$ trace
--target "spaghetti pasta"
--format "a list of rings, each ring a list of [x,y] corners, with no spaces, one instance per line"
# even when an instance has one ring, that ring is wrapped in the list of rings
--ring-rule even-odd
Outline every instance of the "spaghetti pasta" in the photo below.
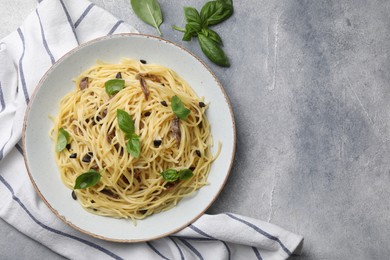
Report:
[[[63,183],[70,189],[75,190],[73,194],[85,209],[95,214],[119,218],[142,219],[150,215],[174,207],[180,199],[191,194],[206,184],[211,163],[215,158],[211,153],[212,139],[209,123],[205,114],[207,106],[178,74],[166,67],[154,64],[145,64],[136,60],[124,59],[118,64],[110,64],[99,62],[76,78],[76,89],[62,98],[58,115],[55,120],[51,135],[54,142],[63,128],[69,135],[66,149],[59,151],[55,155]],[[128,112],[133,121],[134,132],[139,138],[139,146],[140,152],[138,157],[128,151],[127,144],[131,136],[120,129],[117,116],[117,110]],[[77,176],[89,171],[99,172],[101,177],[97,184],[91,187],[80,189],[74,189]],[[173,97],[178,97],[189,113],[184,120],[178,117],[173,110]],[[182,171],[188,175],[182,179],[166,180],[162,174],[165,170]],[[124,83],[122,87],[112,88],[116,91],[108,91],[106,82],[115,78]]]

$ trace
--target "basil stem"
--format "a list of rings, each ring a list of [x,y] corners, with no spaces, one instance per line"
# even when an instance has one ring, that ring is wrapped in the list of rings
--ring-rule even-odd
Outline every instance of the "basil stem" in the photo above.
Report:
[[[131,5],[135,13],[141,20],[150,25],[156,28],[160,36],[162,34],[159,28],[163,21],[163,18],[160,6],[157,0],[131,0]]]
[[[76,178],[76,183],[75,181],[74,189],[83,189],[94,186],[95,185],[99,182],[101,178],[101,174],[95,170],[92,169],[80,175]]]

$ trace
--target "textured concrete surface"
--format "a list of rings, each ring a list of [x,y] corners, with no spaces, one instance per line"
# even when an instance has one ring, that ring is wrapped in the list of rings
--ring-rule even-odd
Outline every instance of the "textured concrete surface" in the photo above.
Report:
[[[390,205],[388,201],[390,193],[390,59],[390,0],[347,0],[325,1],[282,0],[268,1],[248,0],[235,2],[235,13],[233,17],[215,28],[223,39],[226,51],[233,65],[227,69],[217,67],[206,61],[222,82],[231,100],[237,124],[237,152],[231,176],[221,195],[208,212],[216,213],[229,211],[269,221],[304,236],[305,242],[303,255],[293,259],[388,259],[390,254]],[[205,1],[177,1],[159,0],[164,14],[164,23],[161,28],[165,38],[179,43],[205,60],[196,42],[181,42],[181,33],[171,30],[172,24],[183,25],[184,21],[182,7],[188,5],[200,8]],[[54,257],[52,252],[25,238],[0,221],[0,230],[11,235],[0,237],[0,256],[12,256],[11,252],[23,247],[23,252],[15,251],[20,257],[31,256],[41,260]],[[0,37],[15,29],[25,15],[33,9],[34,1],[2,0],[0,4]],[[94,0],[93,2],[133,25],[141,32],[156,35],[155,29],[138,20],[134,15],[127,0]]]

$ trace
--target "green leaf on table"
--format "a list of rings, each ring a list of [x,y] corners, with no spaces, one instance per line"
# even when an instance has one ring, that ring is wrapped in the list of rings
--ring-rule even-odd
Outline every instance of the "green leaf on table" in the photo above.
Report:
[[[190,110],[186,108],[180,98],[176,96],[173,96],[171,100],[171,106],[172,110],[176,116],[185,121],[190,113]]]
[[[69,134],[64,128],[60,128],[58,134],[56,146],[56,152],[61,152],[67,145],[70,137]]]
[[[159,34],[162,35],[161,32],[159,28],[163,21],[163,18],[160,6],[157,0],[131,0],[131,5],[135,13],[141,20],[150,25],[156,28]]]
[[[233,6],[231,0],[229,5],[229,1],[210,1],[205,4],[202,8],[200,14],[201,17],[206,26],[214,25],[222,22],[229,18],[233,13]]]
[[[202,30],[202,34],[203,34],[207,37],[212,40],[219,45],[223,45],[221,37],[218,34],[218,33],[211,29],[207,28],[203,28]]]
[[[200,31],[202,27],[202,19],[199,13],[195,8],[191,7],[184,7],[184,14],[188,25],[189,25],[196,31]]]
[[[233,0],[217,0],[217,1],[222,3],[225,4],[230,5],[232,9],[233,7]]]
[[[122,79],[111,79],[105,82],[105,89],[107,93],[107,94],[111,96],[114,95],[123,89],[125,85],[125,81]]]
[[[94,186],[95,185],[99,182],[101,178],[101,174],[95,170],[91,169],[91,170],[82,174],[77,177],[74,187],[74,189],[83,189]]]
[[[202,33],[199,33],[198,36],[199,43],[202,50],[205,55],[213,62],[218,65],[225,67],[229,67],[230,65],[229,60],[225,53],[224,52],[216,42],[212,39],[206,36]]]

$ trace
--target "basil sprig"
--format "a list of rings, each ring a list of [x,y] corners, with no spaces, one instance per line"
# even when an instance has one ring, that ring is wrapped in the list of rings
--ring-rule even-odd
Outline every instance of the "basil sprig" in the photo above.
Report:
[[[61,152],[67,145],[69,141],[70,137],[69,133],[65,130],[63,129],[65,128],[60,128],[58,134],[56,146],[56,152]]]
[[[135,134],[135,129],[133,120],[130,114],[129,115],[126,111],[119,109],[117,109],[117,119],[119,127],[125,134],[127,140],[126,148],[127,152],[134,157],[137,158],[139,157],[141,148],[139,135]]]
[[[123,89],[125,85],[125,81],[122,79],[112,79],[105,82],[105,89],[108,95],[112,96],[113,95],[114,95]]]
[[[163,179],[167,181],[168,182],[174,182],[178,180],[178,179],[182,180],[186,180],[190,179],[193,175],[193,172],[189,169],[183,169],[178,171],[174,169],[168,169],[160,173],[162,175]]]
[[[92,169],[80,175],[76,178],[76,183],[75,181],[74,189],[83,189],[94,186],[95,185],[99,182],[101,178],[101,174],[95,170]]]
[[[200,13],[193,7],[184,7],[184,13],[187,23],[184,29],[173,25],[173,29],[184,32],[182,40],[185,41],[190,41],[193,37],[197,37],[201,48],[203,52],[211,61],[220,66],[229,67],[230,63],[228,58],[222,48],[223,43],[219,34],[208,27],[210,26],[218,24],[229,18],[233,13],[233,4],[232,0],[218,0],[207,2],[201,9]]]
[[[180,98],[175,95],[175,96],[172,97],[171,102],[171,106],[172,110],[176,116],[185,121],[190,113],[190,110],[186,108]]]
[[[157,0],[131,0],[131,5],[136,15],[142,20],[146,23],[156,28],[159,34],[162,35],[162,34],[159,28],[163,21],[163,18],[160,6]]]

